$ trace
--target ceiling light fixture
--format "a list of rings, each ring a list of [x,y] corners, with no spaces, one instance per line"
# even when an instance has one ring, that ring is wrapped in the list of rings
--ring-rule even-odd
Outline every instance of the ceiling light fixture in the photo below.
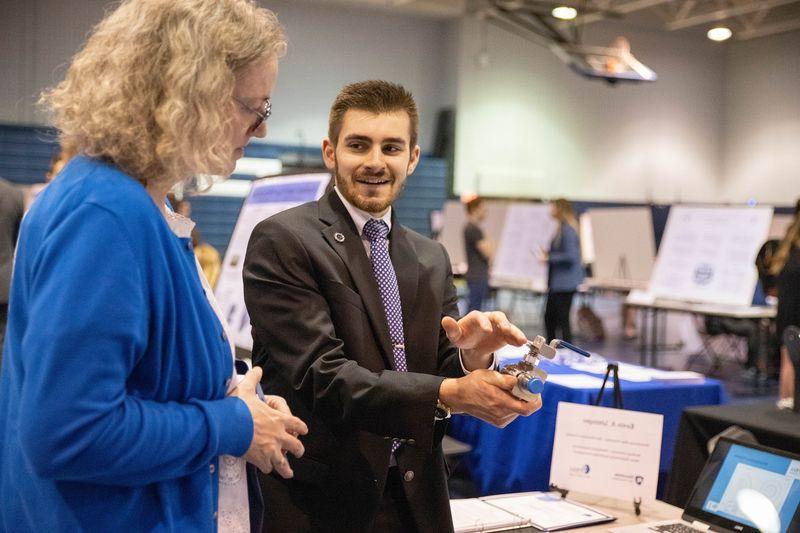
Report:
[[[558,6],[553,9],[551,13],[553,17],[563,20],[571,20],[575,19],[577,15],[577,11],[575,8],[566,6]]]
[[[712,40],[717,42],[724,41],[728,39],[732,36],[732,31],[728,27],[721,26],[710,29],[707,33],[707,37]]]

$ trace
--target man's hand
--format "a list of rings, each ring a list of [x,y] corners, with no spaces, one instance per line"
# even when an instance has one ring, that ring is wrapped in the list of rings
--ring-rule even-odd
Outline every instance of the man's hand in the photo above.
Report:
[[[510,393],[516,383],[516,378],[512,376],[501,374],[495,371],[483,369],[474,371],[464,377],[445,379],[440,386],[439,399],[455,413],[466,413],[499,427],[505,427],[519,415],[527,416],[538,410],[541,406],[541,398],[528,402],[518,399]]]
[[[269,396],[263,401],[257,396],[256,387],[262,376],[262,369],[257,367],[250,370],[232,393],[244,401],[250,411],[254,426],[253,437],[249,448],[244,457],[247,461],[255,465],[264,473],[270,473],[273,469],[284,478],[290,478],[294,475],[283,453],[290,452],[298,458],[304,454],[304,447],[297,437],[306,434],[308,430],[304,422],[291,414],[287,404],[281,397]]]
[[[521,347],[527,340],[521,330],[509,322],[505,314],[499,311],[489,312],[472,311],[457,321],[450,317],[444,317],[441,323],[442,327],[450,340],[454,345],[462,350],[462,360],[466,369],[470,371],[487,368],[491,361],[493,352],[508,344]]]

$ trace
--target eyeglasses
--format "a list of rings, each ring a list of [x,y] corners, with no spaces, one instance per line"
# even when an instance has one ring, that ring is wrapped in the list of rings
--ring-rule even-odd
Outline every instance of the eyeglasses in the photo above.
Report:
[[[265,121],[271,116],[271,98],[266,98],[262,107],[260,110],[251,107],[238,98],[234,96],[233,99],[246,110],[257,115],[255,122],[250,126],[249,131],[254,131]]]

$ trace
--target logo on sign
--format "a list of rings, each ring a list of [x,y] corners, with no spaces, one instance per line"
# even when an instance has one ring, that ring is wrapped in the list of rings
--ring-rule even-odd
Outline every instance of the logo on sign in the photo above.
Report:
[[[712,266],[706,263],[700,263],[695,269],[693,275],[693,279],[696,284],[705,286],[709,284],[713,279],[714,275],[714,271]]]
[[[570,473],[576,475],[584,475],[584,476],[589,474],[591,470],[591,468],[589,464],[585,464],[581,466],[571,467],[570,469]]]

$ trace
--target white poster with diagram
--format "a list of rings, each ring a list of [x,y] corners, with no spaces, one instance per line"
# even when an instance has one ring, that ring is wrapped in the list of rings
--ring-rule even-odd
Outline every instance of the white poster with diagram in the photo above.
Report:
[[[250,320],[244,302],[242,272],[244,258],[251,233],[259,222],[277,213],[321,197],[330,179],[330,175],[325,173],[265,178],[253,182],[251,190],[242,207],[226,251],[219,280],[215,289],[215,295],[232,331],[234,344],[240,348],[252,350],[252,340]]]
[[[654,297],[682,301],[737,306],[751,306],[757,279],[755,257],[768,236],[773,214],[773,207],[711,207],[673,206],[670,211],[665,231],[659,249],[649,288]]]
[[[605,496],[613,494],[616,499],[651,501],[656,499],[663,425],[663,415],[657,414],[563,402],[559,402],[558,406],[550,476],[550,483],[561,489]]]

